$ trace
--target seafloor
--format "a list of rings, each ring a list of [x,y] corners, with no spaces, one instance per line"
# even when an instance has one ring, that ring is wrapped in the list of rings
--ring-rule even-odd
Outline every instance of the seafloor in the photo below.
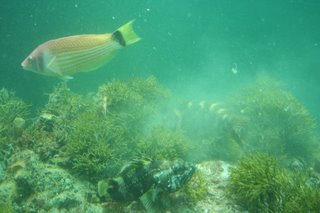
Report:
[[[147,208],[149,212],[295,212],[316,212],[320,210],[320,173],[319,139],[315,120],[305,107],[287,90],[278,81],[265,77],[222,100],[188,100],[174,95],[153,77],[143,79],[131,79],[127,81],[112,81],[100,86],[96,93],[85,95],[72,92],[66,83],[59,84],[48,96],[48,101],[44,106],[35,108],[4,87],[0,92],[0,212],[146,212],[145,205],[140,200],[139,195],[130,201],[118,202],[107,196],[98,196],[98,181],[116,178],[123,166],[136,159],[150,159],[169,162],[179,159],[196,165],[196,170],[192,177],[177,191],[163,193],[157,209]]]

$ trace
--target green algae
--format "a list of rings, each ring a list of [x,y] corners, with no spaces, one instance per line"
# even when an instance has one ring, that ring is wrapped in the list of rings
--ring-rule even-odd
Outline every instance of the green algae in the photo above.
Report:
[[[230,101],[241,115],[245,116],[250,120],[242,131],[241,136],[245,149],[268,152],[272,153],[278,156],[286,156],[289,158],[302,158],[309,162],[311,161],[316,150],[319,150],[316,141],[318,137],[315,133],[316,124],[315,120],[302,103],[289,92],[278,82],[270,78],[262,77],[256,84],[243,90],[235,97]]]
[[[116,147],[125,141],[128,138],[124,138],[127,130],[122,125],[110,118],[99,117],[97,113],[90,111],[88,111],[81,114],[78,118],[73,121],[72,125],[74,129],[70,134],[70,139],[65,147],[64,155],[69,157],[69,162],[71,163],[71,167],[76,173],[94,180],[99,180],[106,174],[115,174],[111,171],[118,159],[121,157],[115,154],[115,148],[121,149],[121,147]]]
[[[320,194],[319,190],[312,185],[308,184],[309,176],[304,172],[298,172],[290,171],[279,166],[279,160],[268,154],[259,153],[257,154],[253,154],[244,158],[232,169],[227,187],[227,195],[233,203],[243,209],[252,212],[314,212],[319,210],[320,204],[319,202]]]
[[[145,80],[139,79],[134,79],[127,82],[119,81],[114,81],[101,86],[94,98],[96,101],[89,111],[77,115],[79,116],[71,122],[74,130],[70,134],[70,140],[66,147],[66,153],[70,158],[74,169],[81,173],[87,174],[87,177],[94,177],[94,179],[113,176],[125,162],[131,160],[137,147],[137,138],[142,137],[146,128],[145,124],[157,109],[163,100],[167,96],[167,92],[158,84],[155,78],[152,77]]]
[[[0,111],[1,115],[0,119],[1,129],[2,132],[6,130],[8,130],[9,132],[10,127],[16,118],[25,118],[29,114],[28,109],[29,106],[20,99],[16,97],[14,92],[8,90],[4,88],[0,90]]]
[[[186,159],[188,155],[189,151],[189,146],[190,142],[187,137],[184,136],[181,131],[174,131],[166,128],[160,127],[155,127],[151,132],[150,137],[145,137],[139,141],[137,149],[142,156],[146,156],[151,157],[158,160],[172,160],[180,158],[182,159]]]
[[[196,170],[196,171],[191,179],[188,184],[184,187],[182,191],[188,196],[188,200],[192,203],[198,203],[196,202],[203,200],[207,195],[208,197],[208,182],[200,171]]]
[[[38,115],[34,121],[26,130],[22,136],[22,140],[38,154],[43,161],[48,161],[57,156],[61,148],[67,143],[69,135],[72,129],[71,122],[73,120],[82,112],[87,110],[90,106],[87,99],[70,91],[66,84],[62,83],[57,85],[53,92],[48,95],[48,103],[40,110]]]
[[[1,204],[0,202],[0,213],[13,213],[15,212],[13,207],[11,203],[7,203]]]
[[[197,114],[196,109],[185,111],[179,128],[169,126],[172,119],[162,120],[169,115],[167,105],[171,100],[170,92],[161,86],[153,76],[146,79],[133,79],[126,81],[115,80],[100,86],[96,94],[84,97],[70,91],[66,84],[60,84],[49,96],[48,104],[40,112],[39,117],[26,132],[23,136],[26,143],[32,144],[35,150],[43,160],[59,160],[60,164],[71,170],[89,177],[111,176],[124,162],[141,155],[164,159],[186,158],[191,159],[211,159],[236,160],[249,150],[264,150],[291,158],[295,157],[310,158],[314,152],[312,148],[316,137],[314,133],[314,120],[308,112],[293,95],[283,89],[273,80],[269,79],[261,82],[240,92],[236,99],[232,99],[225,107],[233,110],[223,110],[223,115],[199,108]],[[200,155],[192,155],[198,151]],[[222,116],[228,116],[227,120]]]
[[[31,123],[21,124],[28,114],[28,106],[9,92],[3,92],[3,103],[14,103],[17,105],[13,112],[9,112],[6,121],[1,119],[1,131],[0,144],[4,144],[9,140],[13,141],[9,152],[13,153],[16,147],[23,149],[27,147],[33,150],[47,166],[57,166],[76,177],[94,184],[102,179],[114,177],[121,167],[133,159],[147,157],[159,160],[173,160],[179,158],[194,161],[213,159],[220,159],[234,161],[247,154],[249,150],[267,151],[288,160],[297,158],[310,163],[318,147],[314,146],[316,138],[314,131],[315,123],[312,117],[297,99],[274,81],[269,79],[239,92],[237,99],[231,99],[222,110],[224,114],[199,107],[182,113],[184,117],[179,121],[179,125],[173,124],[175,119],[170,118],[175,108],[170,92],[161,86],[154,77],[144,79],[133,79],[126,81],[115,80],[100,86],[96,94],[84,96],[72,92],[65,83],[58,85],[48,97],[48,103],[41,109]],[[244,209],[268,211],[288,211],[296,208],[307,211],[317,209],[319,194],[312,186],[304,184],[309,181],[309,176],[304,174],[294,174],[278,166],[277,159],[258,156],[248,163],[240,164],[235,168],[243,168],[240,172],[235,169],[231,177],[230,198],[237,205]],[[201,174],[196,172],[189,184],[181,191],[171,197],[187,196],[192,205],[208,196],[207,189],[207,182]],[[18,203],[41,190],[42,185],[31,182],[27,184],[20,178],[16,178],[22,196]],[[18,172],[16,177],[25,177],[29,180],[43,177],[40,167],[33,170],[42,175],[28,177],[31,171]],[[12,167],[23,167],[24,161]],[[258,184],[249,185],[256,180],[260,180]],[[1,106],[3,111],[12,109]],[[46,201],[37,198],[39,203]],[[246,195],[239,197],[240,192]],[[260,164],[254,165],[254,160]],[[279,204],[278,199],[283,200]]]
[[[24,130],[25,126],[25,121],[29,114],[29,106],[23,101],[15,96],[15,93],[4,88],[0,90],[0,150],[0,160],[5,163],[7,160],[18,147],[19,140],[18,140]]]
[[[25,140],[32,144],[36,152],[39,153],[42,159],[48,161],[55,161],[72,171],[93,181],[97,181],[102,177],[111,177],[119,168],[124,162],[133,158],[136,150],[138,149],[137,144],[138,138],[142,138],[151,125],[150,121],[156,114],[170,94],[158,83],[154,77],[144,79],[134,79],[127,81],[112,81],[101,86],[96,94],[87,97],[83,97],[71,92],[65,84],[61,84],[50,94],[48,103],[41,111],[39,118],[24,136]]]

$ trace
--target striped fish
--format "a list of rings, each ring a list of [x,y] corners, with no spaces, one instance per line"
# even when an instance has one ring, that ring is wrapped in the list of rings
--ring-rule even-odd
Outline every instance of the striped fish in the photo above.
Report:
[[[140,37],[133,31],[132,26],[133,21],[131,21],[122,26],[112,33],[100,34],[90,34],[70,36],[48,41],[38,46],[21,64],[24,69],[40,74],[50,76],[58,77],[64,79],[70,79],[73,74],[80,72],[86,72],[95,70],[103,65],[111,59],[118,50],[129,45],[139,41]]]
[[[169,194],[176,192],[186,185],[193,175],[196,169],[194,164],[178,159],[172,161],[164,160],[155,160],[147,158],[143,158],[141,159],[136,159],[124,166],[116,177],[109,179],[105,179],[98,182],[98,193],[101,199],[110,203],[111,200],[119,202],[123,202],[140,201],[148,213],[164,212],[167,207],[170,196]],[[146,212],[144,211],[136,211],[139,212]],[[114,210],[109,212],[114,212]]]

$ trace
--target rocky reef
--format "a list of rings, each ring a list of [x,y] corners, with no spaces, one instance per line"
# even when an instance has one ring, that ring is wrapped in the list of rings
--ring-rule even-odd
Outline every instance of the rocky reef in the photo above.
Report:
[[[11,161],[8,172],[8,181],[2,183],[0,187],[2,201],[5,203],[15,202],[11,203],[16,212],[74,212],[78,211],[83,212],[103,212],[101,207],[97,205],[99,200],[96,195],[95,188],[92,184],[86,181],[77,179],[65,170],[54,165],[41,162],[38,155],[29,149],[16,153],[11,157]],[[6,192],[11,196],[5,197]]]
[[[267,78],[260,79],[254,84],[236,92],[224,101],[191,101],[177,97],[159,83],[154,76],[144,79],[132,79],[125,81],[114,80],[101,85],[95,93],[85,95],[72,92],[66,83],[58,84],[49,95],[47,103],[35,113],[31,105],[26,103],[12,92],[5,89],[0,90],[0,212],[152,212],[137,199],[132,202],[117,202],[109,196],[99,196],[97,186],[99,181],[113,178],[125,170],[128,162],[138,162],[137,159],[151,159],[161,161],[174,161],[179,159],[196,165],[196,169],[189,181],[179,190],[161,194],[159,212],[248,212],[264,211],[278,212],[298,209],[304,212],[316,211],[320,209],[319,199],[320,175],[319,138],[316,130],[316,122],[306,108],[288,91],[277,81]],[[133,170],[142,177],[139,169]],[[177,174],[176,180],[181,180]]]

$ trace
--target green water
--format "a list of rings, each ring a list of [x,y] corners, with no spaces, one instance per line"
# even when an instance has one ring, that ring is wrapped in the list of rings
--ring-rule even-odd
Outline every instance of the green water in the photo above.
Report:
[[[133,76],[140,77],[153,75],[172,90],[189,98],[218,98],[239,88],[244,83],[253,81],[259,73],[265,73],[286,83],[303,102],[318,115],[319,99],[318,80],[319,82],[320,31],[318,26],[320,21],[320,2],[310,0],[262,1],[246,0],[236,2],[231,0],[147,1],[75,1],[66,1],[59,0],[50,2],[38,1],[30,1],[18,4],[11,0],[1,5],[0,19],[2,36],[0,41],[1,51],[0,65],[1,71],[0,86],[16,90],[19,96],[36,103],[42,103],[45,99],[43,94],[49,92],[59,80],[41,76],[22,70],[20,63],[36,46],[48,40],[69,35],[110,32],[131,19],[136,19],[135,30],[144,39],[137,44],[126,49],[105,66],[94,72],[76,75],[74,80],[70,82],[71,87],[80,92],[96,91],[97,86],[111,79],[126,79]],[[235,76],[231,70],[235,65],[240,72]]]
[[[23,108],[30,105],[30,114],[6,114],[0,121],[0,160],[0,202],[2,206],[5,188],[13,194],[9,200],[17,212],[25,212],[23,204],[29,205],[27,209],[32,209],[33,203],[29,198],[33,196],[37,199],[34,209],[45,209],[47,200],[43,201],[40,194],[55,188],[50,185],[42,191],[46,182],[10,172],[10,168],[25,170],[35,176],[50,174],[61,188],[66,187],[59,177],[68,177],[76,189],[83,188],[93,194],[91,200],[84,196],[85,206],[95,205],[101,208],[102,198],[97,198],[96,182],[105,177],[112,178],[121,167],[140,151],[155,146],[147,155],[170,156],[170,160],[181,158],[196,164],[212,160],[223,160],[232,164],[253,151],[261,151],[271,153],[280,158],[286,168],[300,160],[304,166],[313,167],[318,178],[317,187],[307,185],[308,190],[318,190],[320,185],[319,126],[320,87],[320,2],[316,0],[160,0],[58,0],[52,1],[32,0],[28,1],[6,1],[0,4],[0,48],[0,86],[16,93],[27,105],[7,97],[3,89],[0,112],[10,112],[11,108]],[[68,89],[60,85],[47,105],[49,95],[62,80],[33,73],[22,69],[20,64],[38,45],[48,40],[71,35],[111,32],[134,18],[134,30],[143,40],[122,50],[107,64],[95,71],[75,74],[73,79],[67,82]],[[172,92],[175,102],[186,104],[177,114],[175,103],[173,108],[163,110],[159,99],[166,99],[166,93],[157,87],[158,83]],[[113,93],[97,89],[104,84],[113,89],[112,80],[120,80],[120,90]],[[40,160],[25,160],[18,152],[31,148],[31,156],[39,156]],[[115,101],[113,106],[102,109],[100,105],[108,97],[119,98],[119,103]],[[282,171],[275,170],[284,187],[287,181],[294,185],[290,172],[288,180],[281,179]],[[15,184],[25,187],[20,198],[15,197]],[[77,182],[81,173],[86,173],[84,179],[90,187]],[[312,196],[305,199],[320,200],[320,193],[312,191]],[[210,107],[217,102],[226,102],[210,112]],[[26,119],[26,126],[19,127],[15,121]],[[51,101],[55,94],[66,102]],[[197,103],[197,108],[186,108],[190,102]],[[247,163],[259,172],[259,166],[253,165],[249,158]],[[95,157],[97,169],[89,167]],[[186,195],[194,195],[197,189],[192,188]],[[77,203],[78,194],[74,193],[71,200]],[[289,195],[298,199],[299,190]],[[48,199],[60,200],[49,192]],[[31,161],[29,166],[19,165],[23,161]],[[132,77],[141,79],[137,83],[129,81]],[[50,170],[51,166],[60,171],[59,175]],[[63,158],[65,153],[71,154],[71,160]],[[201,109],[201,103],[205,103],[209,108]],[[263,209],[249,205],[243,208]],[[243,185],[250,187],[250,178]],[[275,81],[279,81],[283,87],[277,87]],[[23,177],[28,186],[21,184]],[[13,185],[6,186],[4,179]],[[63,209],[72,206],[61,204]],[[243,130],[237,131],[238,123]],[[91,152],[95,152],[97,156],[90,156]],[[206,186],[201,184],[203,192]],[[250,88],[242,93],[243,88]]]

